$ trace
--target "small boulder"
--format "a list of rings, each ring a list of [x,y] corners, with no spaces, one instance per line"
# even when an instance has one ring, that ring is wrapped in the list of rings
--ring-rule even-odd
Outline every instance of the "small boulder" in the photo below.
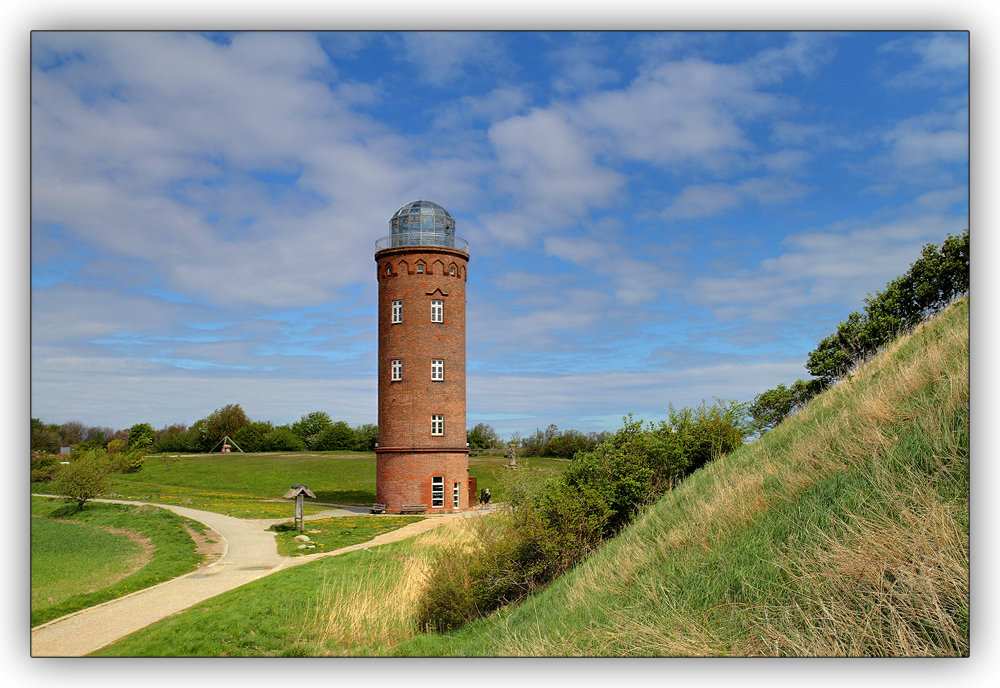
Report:
[[[302,534],[298,535],[293,538],[294,541],[303,542],[311,542],[310,538],[306,535]]]
[[[308,545],[302,544],[298,546],[297,549],[306,549]]]

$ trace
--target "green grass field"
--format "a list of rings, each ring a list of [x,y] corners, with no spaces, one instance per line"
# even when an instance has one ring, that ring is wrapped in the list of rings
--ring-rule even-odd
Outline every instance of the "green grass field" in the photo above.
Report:
[[[82,523],[65,522],[46,518],[33,518],[31,525],[31,607],[32,614],[58,604],[73,596],[95,592],[110,585],[144,565],[144,548],[122,533],[112,533],[100,527]],[[70,570],[66,565],[68,560],[73,562]]]
[[[204,526],[157,507],[94,503],[88,503],[82,511],[76,511],[76,505],[49,498],[31,497],[32,582],[31,622],[33,626],[168,580],[194,570],[202,559],[184,525],[203,533]],[[129,571],[145,559],[139,556],[144,549],[125,536],[108,533],[105,529],[128,530],[147,540],[152,550],[146,564],[133,572]]]

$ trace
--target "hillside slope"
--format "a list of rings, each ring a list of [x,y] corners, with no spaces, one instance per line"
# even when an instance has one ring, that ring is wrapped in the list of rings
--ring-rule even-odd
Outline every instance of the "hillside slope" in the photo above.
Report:
[[[691,655],[902,656],[969,654],[969,301],[966,297],[903,338],[759,440],[693,474],[600,551],[538,595],[450,634],[424,634],[396,648],[396,654],[614,656]]]

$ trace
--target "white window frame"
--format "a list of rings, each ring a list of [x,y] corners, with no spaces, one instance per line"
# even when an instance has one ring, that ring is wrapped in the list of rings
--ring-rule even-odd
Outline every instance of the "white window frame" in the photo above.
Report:
[[[444,359],[431,359],[431,381],[444,381]]]
[[[402,299],[398,300],[393,300],[392,303],[391,318],[391,322],[394,324],[402,323]]]
[[[419,262],[416,266],[416,273],[421,274],[425,273],[425,268],[424,264],[420,263]]]
[[[460,508],[460,482],[453,482],[453,508]]]
[[[391,363],[391,381],[402,381],[402,359],[394,359]]]
[[[443,300],[431,300],[431,322],[438,323],[443,323]]]
[[[449,270],[450,276],[456,276],[456,267],[453,265],[451,265]]]
[[[431,494],[432,508],[440,508],[444,507],[444,476],[432,476],[432,490]]]
[[[433,414],[431,424],[431,436],[444,436],[444,418],[443,414]]]

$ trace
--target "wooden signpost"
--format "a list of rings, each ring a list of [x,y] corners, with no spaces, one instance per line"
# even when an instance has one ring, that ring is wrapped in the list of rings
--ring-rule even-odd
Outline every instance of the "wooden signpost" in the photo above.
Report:
[[[301,533],[304,529],[304,497],[308,496],[315,499],[315,494],[311,492],[307,486],[303,484],[294,484],[291,488],[284,496],[285,499],[295,498],[295,526]]]

